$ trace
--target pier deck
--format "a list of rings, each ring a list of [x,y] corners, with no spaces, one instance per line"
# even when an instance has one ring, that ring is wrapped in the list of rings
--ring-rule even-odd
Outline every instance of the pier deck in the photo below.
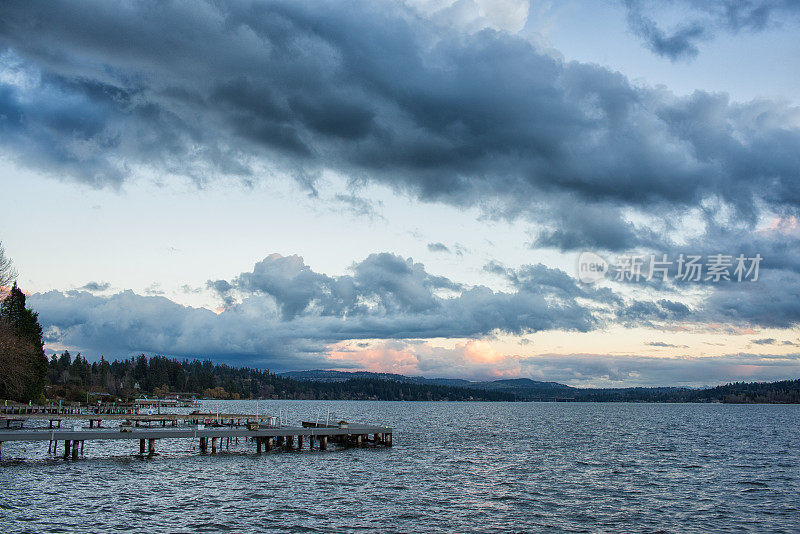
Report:
[[[0,448],[3,442],[34,441],[50,441],[49,450],[55,453],[58,442],[64,442],[64,458],[77,459],[86,441],[105,440],[140,440],[139,454],[145,455],[145,443],[148,455],[155,455],[155,444],[157,439],[199,439],[200,451],[207,452],[210,442],[212,452],[216,452],[226,438],[246,438],[256,444],[256,452],[260,453],[262,449],[269,451],[276,447],[291,449],[302,449],[304,439],[308,440],[309,448],[327,449],[328,441],[344,446],[360,446],[371,445],[388,447],[392,445],[392,428],[387,426],[375,426],[352,424],[345,427],[333,426],[268,427],[255,429],[232,426],[217,426],[207,427],[199,425],[163,428],[139,428],[121,431],[119,427],[104,429],[97,428],[63,429],[57,428],[11,429],[0,430]],[[179,417],[191,418],[190,414]],[[241,418],[247,417],[239,413]]]
[[[38,413],[16,414],[0,414],[0,421],[6,421],[6,428],[13,422],[38,421],[58,422],[63,421],[89,421],[91,426],[98,421],[117,421],[177,423],[178,422],[192,424],[210,424],[215,422],[228,425],[246,425],[252,422],[265,422],[276,419],[274,416],[264,415],[197,412],[186,414],[167,413],[155,414],[106,414],[84,413],[64,413],[54,414]]]

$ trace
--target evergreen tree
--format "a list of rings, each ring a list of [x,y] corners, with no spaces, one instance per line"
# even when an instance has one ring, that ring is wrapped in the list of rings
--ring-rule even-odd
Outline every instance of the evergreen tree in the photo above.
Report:
[[[0,305],[0,319],[5,325],[1,331],[4,338],[2,351],[3,367],[7,367],[15,372],[13,376],[4,372],[0,379],[0,395],[24,401],[29,400],[40,401],[44,400],[44,392],[48,371],[48,362],[43,350],[42,329],[38,322],[38,314],[27,308],[25,296],[15,283],[10,292]]]

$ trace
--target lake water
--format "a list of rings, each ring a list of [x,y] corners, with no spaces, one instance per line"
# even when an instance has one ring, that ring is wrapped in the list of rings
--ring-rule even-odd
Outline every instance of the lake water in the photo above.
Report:
[[[351,421],[394,426],[394,447],[254,454],[254,444],[241,442],[224,454],[200,455],[190,440],[159,440],[157,457],[143,460],[130,455],[138,450],[138,442],[87,442],[84,459],[69,461],[49,459],[46,444],[4,443],[0,483],[0,531],[7,532],[405,532],[800,532],[800,406],[744,405],[532,403],[460,403],[260,401],[260,413],[283,411],[294,421],[334,415]],[[206,410],[255,413],[255,401],[204,402]]]

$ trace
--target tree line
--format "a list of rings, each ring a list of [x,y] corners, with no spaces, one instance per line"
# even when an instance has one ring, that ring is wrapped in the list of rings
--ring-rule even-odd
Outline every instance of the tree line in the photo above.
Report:
[[[259,398],[267,399],[386,400],[430,401],[453,400],[509,401],[514,399],[512,394],[438,385],[416,384],[370,378],[357,378],[339,382],[304,381],[285,377],[270,371],[246,367],[237,367],[200,360],[180,360],[159,356],[148,357],[144,355],[109,362],[104,357],[98,362],[90,363],[79,354],[72,356],[67,350],[59,355],[53,354],[49,361],[47,376],[49,398],[65,398],[69,400],[86,400],[87,395],[108,394],[117,398],[129,398],[144,394],[161,396],[170,394],[227,399]]]
[[[645,402],[668,403],[708,403],[717,402],[722,403],[767,404],[800,404],[800,379],[774,382],[736,382],[709,388],[697,389],[682,387],[641,387],[619,388],[572,388],[567,394],[561,390],[549,395],[538,394],[534,395],[525,391],[506,389],[506,392],[514,393],[517,400],[566,400],[582,402]]]

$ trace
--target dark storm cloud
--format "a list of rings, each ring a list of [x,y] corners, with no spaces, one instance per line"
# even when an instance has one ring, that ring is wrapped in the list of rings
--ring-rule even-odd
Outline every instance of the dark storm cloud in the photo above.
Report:
[[[678,385],[695,386],[714,385],[736,381],[762,381],[785,380],[787,376],[797,376],[800,371],[800,354],[778,355],[763,355],[740,353],[714,357],[652,357],[633,355],[619,356],[584,354],[550,354],[526,358],[520,361],[522,371],[527,376],[575,385],[613,386],[636,384],[646,386],[673,386]]]
[[[106,282],[102,282],[98,283],[99,282],[90,281],[79,289],[91,292],[100,292],[108,290],[110,287],[110,283]]]
[[[707,322],[756,325],[762,327],[793,328],[800,324],[800,256],[797,252],[800,248],[800,229],[797,225],[797,219],[792,217],[778,217],[770,227],[759,231],[752,231],[740,225],[734,228],[714,223],[712,219],[707,219],[705,231],[699,237],[687,240],[680,244],[664,243],[655,251],[666,254],[673,262],[682,253],[702,256],[705,262],[710,255],[721,254],[731,255],[734,259],[741,253],[747,258],[762,257],[756,281],[751,278],[738,283],[731,270],[732,280],[716,282],[703,279],[700,283],[708,293],[699,307],[692,312],[693,318]],[[688,289],[687,283],[674,282],[660,286],[678,293]]]
[[[585,299],[602,303],[609,311],[613,310],[617,313],[623,313],[628,306],[621,296],[606,287],[596,287],[585,284],[580,284],[576,278],[559,269],[552,269],[542,264],[530,265],[524,265],[517,269],[509,268],[493,260],[484,266],[484,271],[503,277],[519,292],[543,292],[571,299]]]
[[[704,303],[705,314],[713,320],[741,324],[752,324],[764,327],[785,328],[793,328],[800,325],[800,273],[778,270],[765,271],[757,282],[738,284],[724,284],[714,289]]]
[[[773,338],[761,338],[759,339],[755,339],[751,341],[753,344],[762,345],[771,345],[776,344],[776,340]]]
[[[672,319],[781,328],[793,328],[800,324],[800,308],[797,304],[800,290],[800,224],[796,216],[776,215],[758,230],[753,230],[748,223],[739,220],[732,223],[720,222],[731,215],[718,207],[709,207],[704,211],[699,223],[704,229],[693,237],[679,236],[679,240],[659,239],[653,234],[627,243],[629,247],[641,247],[636,251],[626,251],[601,255],[609,262],[608,280],[617,279],[619,263],[627,257],[638,256],[642,261],[642,280],[624,283],[652,293],[652,300],[632,303],[620,311],[619,318],[626,324],[630,321],[641,324],[641,312],[651,321]],[[704,269],[699,281],[677,280],[678,260],[682,256],[698,256]],[[711,258],[720,254],[730,257],[729,280],[709,278],[707,266]],[[646,280],[651,258],[661,262],[663,255],[670,264],[666,282],[661,274],[656,273],[650,281]],[[749,268],[754,258],[761,257],[757,271],[742,274],[743,280],[738,282],[735,269],[739,255],[745,258],[744,268]],[[686,295],[696,291],[704,293],[702,301],[691,309],[681,302]],[[487,271],[496,272],[497,266],[486,266]],[[655,296],[660,294],[663,300]]]
[[[437,26],[397,4],[357,2],[245,2],[82,3],[6,2],[0,32],[4,67],[16,75],[5,78],[0,95],[6,148],[22,162],[98,186],[119,186],[141,166],[162,174],[186,175],[200,184],[220,174],[254,181],[257,167],[288,172],[313,193],[315,179],[324,167],[345,173],[355,181],[383,183],[424,200],[480,207],[499,217],[524,217],[545,225],[537,244],[567,249],[589,246],[618,250],[653,239],[626,219],[627,208],[665,215],[696,206],[705,198],[719,199],[752,222],[761,204],[796,211],[800,205],[798,110],[777,102],[730,103],[725,95],[698,92],[685,97],[631,84],[624,76],[598,66],[553,59],[519,37],[489,30],[468,34]]]
[[[46,343],[56,343],[62,346],[76,347],[96,357],[102,354],[113,358],[141,352],[197,357],[209,356],[221,361],[290,367],[294,365],[320,365],[322,361],[320,354],[324,346],[317,342],[296,338],[288,331],[274,332],[266,329],[266,319],[254,320],[250,310],[231,311],[218,315],[208,310],[183,306],[161,296],[140,296],[128,290],[108,297],[101,297],[80,291],[50,292],[31,295],[30,304],[39,312]]]
[[[655,326],[659,323],[669,322],[684,321],[691,318],[703,320],[703,317],[699,315],[692,316],[692,312],[689,307],[681,303],[664,299],[660,299],[654,302],[650,301],[635,300],[622,308],[617,314],[617,320],[622,324],[629,327],[642,326]]]
[[[685,345],[680,345],[672,344],[660,341],[653,341],[655,342],[651,342],[645,343],[649,346],[650,346],[661,348],[689,348]]]
[[[369,200],[354,193],[347,194],[337,194],[333,197],[336,203],[346,206],[352,215],[363,216],[373,220],[378,219],[385,219],[379,212],[377,207],[381,206],[381,202],[376,203]]]
[[[681,25],[668,34],[658,26],[656,22],[642,13],[641,2],[637,0],[626,0],[628,26],[633,32],[644,41],[647,47],[656,54],[668,58],[673,61],[696,57],[699,52],[696,42],[710,38],[708,30],[700,23],[696,21]]]
[[[226,306],[231,305],[234,301],[233,297],[230,294],[233,289],[233,286],[225,280],[218,280],[214,281],[208,280],[206,286],[207,288],[213,291],[222,299]],[[184,291],[186,291],[188,286],[184,286]]]
[[[440,242],[430,243],[426,246],[430,252],[438,252],[451,253],[450,249],[444,244]]]
[[[611,204],[576,204],[574,199],[565,199],[555,208],[551,205],[548,219],[542,222],[543,227],[534,238],[531,244],[532,248],[549,247],[567,251],[594,248],[616,251],[626,250],[633,247],[651,246],[658,245],[663,238],[647,227],[638,227],[626,220],[619,206]]]
[[[796,23],[800,15],[800,3],[795,0],[674,0],[668,2],[656,2],[652,0],[624,0],[629,28],[656,54],[674,61],[693,58],[699,54],[698,43],[712,39],[716,33],[725,32],[734,34],[743,31],[761,31],[768,27]],[[661,28],[651,15],[666,6],[679,8],[686,19],[668,32]]]
[[[282,320],[288,321],[305,317],[326,317],[347,319],[351,324],[336,328],[356,328],[361,323],[374,326],[375,331],[363,330],[360,337],[407,337],[414,335],[429,337],[449,337],[487,333],[493,330],[512,332],[558,328],[584,331],[593,328],[599,321],[588,307],[578,305],[574,299],[579,296],[589,299],[598,295],[581,290],[576,293],[573,287],[566,291],[560,285],[569,283],[566,273],[540,265],[514,277],[523,281],[514,293],[495,292],[482,286],[467,288],[446,278],[428,273],[422,264],[388,253],[379,253],[353,264],[349,274],[334,277],[315,272],[298,256],[286,257],[274,254],[257,263],[252,272],[242,273],[230,282],[222,281],[211,283],[225,299],[235,293],[244,298],[267,295],[273,300]]]

